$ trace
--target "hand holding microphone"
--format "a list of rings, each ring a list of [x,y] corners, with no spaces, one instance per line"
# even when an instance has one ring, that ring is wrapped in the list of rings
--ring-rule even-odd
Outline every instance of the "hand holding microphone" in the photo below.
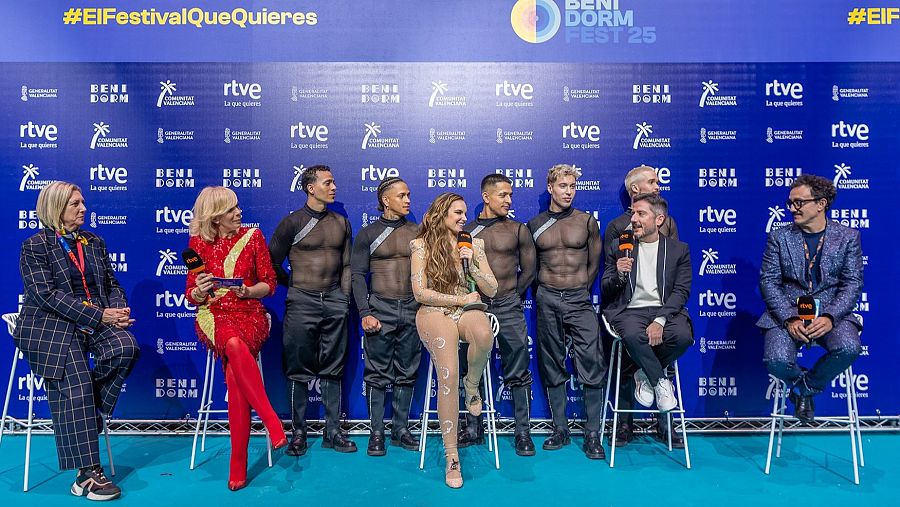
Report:
[[[213,281],[214,276],[206,271],[204,262],[193,248],[187,248],[182,253],[182,259],[189,272],[197,274],[196,281],[196,289],[212,298],[209,302],[216,299],[215,290],[215,285]],[[197,302],[201,299],[192,295]]]
[[[634,248],[634,238],[632,230],[627,229],[620,234],[618,249],[624,255],[617,260],[616,265],[620,278],[624,278],[632,271],[634,260],[631,255]]]
[[[810,335],[808,328],[810,324],[816,317],[816,306],[815,299],[810,295],[800,296],[797,300],[797,312],[799,320],[794,322],[793,326],[789,326],[789,333],[792,327],[794,332],[792,335],[796,334],[795,338],[809,345],[813,339]]]
[[[483,311],[487,309],[487,305],[480,301],[480,296],[477,292],[477,288],[476,283],[470,272],[470,261],[473,257],[473,246],[471,234],[465,231],[460,231],[457,236],[457,245],[467,286],[469,293],[465,298],[463,308],[465,310],[479,310]]]

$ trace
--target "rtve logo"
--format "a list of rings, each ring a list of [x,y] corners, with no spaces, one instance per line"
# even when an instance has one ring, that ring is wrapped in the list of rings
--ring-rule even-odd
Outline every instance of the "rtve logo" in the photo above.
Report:
[[[20,138],[42,138],[48,141],[56,141],[58,138],[58,129],[56,125],[50,124],[36,124],[30,121],[28,123],[20,125]]]
[[[776,79],[771,82],[766,83],[765,88],[765,96],[784,97],[790,97],[795,100],[801,100],[803,97],[803,87],[801,83],[784,83],[780,82]]]
[[[381,181],[389,177],[399,177],[399,170],[395,167],[386,167],[382,168],[376,167],[372,164],[367,167],[363,167],[361,170],[361,179],[365,181]]]
[[[522,84],[511,83],[505,80],[501,83],[497,83],[495,86],[495,95],[498,97],[503,96],[520,98],[526,100],[532,100],[534,89],[532,84],[528,83],[520,83]]]
[[[595,142],[599,141],[601,130],[599,126],[595,125],[577,125],[574,121],[569,124],[562,127],[562,135],[564,139],[587,139]]]
[[[239,83],[235,80],[233,80],[229,83],[224,83],[223,92],[223,96],[240,97],[249,97],[255,100],[260,100],[262,87],[259,83]]]
[[[869,138],[869,129],[868,125],[863,123],[857,124],[846,123],[842,120],[837,123],[831,125],[831,134],[833,138],[839,137],[844,138],[855,138],[861,141],[867,141]]]
[[[106,167],[101,164],[99,164],[90,168],[90,181],[114,181],[119,184],[127,184],[128,173],[127,169],[123,167]]]
[[[712,290],[707,289],[707,291],[699,294],[699,306],[706,307],[723,307],[730,310],[736,309],[736,295],[732,293],[713,292]]]
[[[185,294],[181,293],[172,293],[167,290],[163,293],[157,293],[155,296],[155,304],[157,308],[182,308],[191,311],[196,310],[196,307],[190,304]]]
[[[164,206],[164,208],[155,210],[155,217],[156,223],[179,223],[188,227],[193,217],[193,213],[191,209],[171,209],[167,206]]]
[[[736,225],[736,219],[737,215],[735,209],[716,209],[709,205],[704,209],[699,209],[699,221],[702,223],[722,223],[733,226]]]
[[[323,125],[311,125],[299,122],[295,125],[291,124],[290,133],[290,138],[311,139],[315,139],[320,142],[327,142],[329,131],[327,126]]]

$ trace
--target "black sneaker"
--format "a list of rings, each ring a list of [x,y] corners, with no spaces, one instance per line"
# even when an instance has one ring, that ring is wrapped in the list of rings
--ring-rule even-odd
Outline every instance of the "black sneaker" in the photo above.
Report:
[[[546,438],[542,445],[543,450],[558,450],[570,443],[570,435],[568,430],[558,427],[554,427],[551,435]]]
[[[367,455],[372,456],[382,456],[386,455],[385,440],[385,434],[382,432],[372,432],[369,437],[367,449]]]
[[[102,501],[118,499],[121,495],[121,490],[111,480],[106,477],[102,467],[98,465],[90,468],[80,470],[75,481],[71,487],[70,492],[76,496],[86,496],[89,500]]]
[[[357,445],[345,435],[339,431],[330,436],[323,436],[322,447],[334,449],[336,451],[342,453],[348,453],[357,452]]]
[[[391,439],[391,445],[395,446],[399,446],[406,450],[413,451],[418,451],[419,447],[419,440],[407,429],[405,428],[401,430],[400,429],[398,434],[392,434]]]

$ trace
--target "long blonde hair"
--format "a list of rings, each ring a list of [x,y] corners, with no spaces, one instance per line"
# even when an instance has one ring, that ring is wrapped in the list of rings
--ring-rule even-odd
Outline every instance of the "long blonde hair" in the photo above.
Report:
[[[447,192],[440,195],[434,200],[424,215],[417,236],[423,240],[425,252],[425,274],[430,283],[432,289],[445,294],[454,294],[456,286],[460,285],[461,281],[458,272],[454,267],[452,255],[455,246],[444,222],[453,203],[457,201],[465,201],[461,195]]]
[[[238,204],[237,195],[230,189],[219,186],[209,186],[202,189],[195,202],[192,210],[193,214],[189,227],[190,236],[199,236],[207,242],[214,242],[217,236],[217,230],[213,221],[221,217]]]

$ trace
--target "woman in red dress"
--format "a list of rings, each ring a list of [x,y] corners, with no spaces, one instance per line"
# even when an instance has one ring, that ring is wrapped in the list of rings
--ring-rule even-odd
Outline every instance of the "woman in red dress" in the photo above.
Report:
[[[228,389],[228,415],[232,448],[228,486],[232,490],[242,489],[246,484],[251,407],[260,416],[276,449],[287,444],[282,422],[269,403],[255,358],[269,334],[269,323],[266,310],[258,299],[272,295],[275,289],[276,279],[266,242],[260,229],[241,227],[241,212],[235,192],[223,187],[206,187],[201,191],[194,204],[189,244],[205,264],[205,272],[198,274],[188,273],[185,295],[198,308],[195,326],[198,338],[223,361]],[[231,288],[219,287],[213,277],[242,279],[243,283]]]

